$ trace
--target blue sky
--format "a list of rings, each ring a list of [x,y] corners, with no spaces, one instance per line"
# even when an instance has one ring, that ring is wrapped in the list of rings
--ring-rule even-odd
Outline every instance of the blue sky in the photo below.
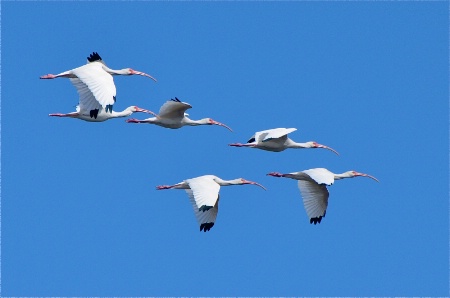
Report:
[[[449,286],[448,123],[448,46],[448,2],[373,2],[88,2],[2,2],[1,126],[2,138],[1,296],[447,296]],[[92,51],[97,51],[112,69],[130,67],[156,76],[158,83],[142,77],[116,77],[118,112],[133,104],[156,112],[163,102],[175,96],[193,106],[189,113],[192,119],[210,117],[233,128],[234,133],[220,127],[186,127],[175,131],[151,125],[126,124],[123,118],[91,124],[80,120],[48,117],[48,113],[73,111],[79,97],[68,79],[39,80],[40,75],[65,71],[83,65]],[[252,186],[222,187],[219,217],[212,231],[200,233],[187,196],[182,190],[155,191],[155,185],[175,183],[205,174],[213,174],[225,179],[244,178],[262,183],[268,191]],[[353,170],[371,174],[381,181],[359,178],[339,181],[331,187],[327,215],[320,225],[310,225],[295,181],[265,176],[270,171],[291,172],[324,166],[335,173]],[[340,157],[326,150],[289,150],[279,153],[230,147],[226,144],[246,141],[256,131],[278,127],[297,127],[291,138],[300,142],[313,140],[339,150]]]

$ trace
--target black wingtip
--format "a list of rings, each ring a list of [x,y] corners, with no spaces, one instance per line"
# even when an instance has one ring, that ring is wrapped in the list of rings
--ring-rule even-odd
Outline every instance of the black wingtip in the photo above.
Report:
[[[97,52],[93,52],[88,58],[87,56],[87,60],[90,62],[99,61],[103,60],[102,59],[98,53]]]
[[[204,223],[200,225],[200,231],[204,230],[202,231],[206,232],[209,231],[214,225],[214,223],[212,222],[207,222],[209,223]]]
[[[321,224],[320,223],[323,217],[325,217],[326,213],[326,210],[323,215],[324,216],[319,216],[314,218],[310,218],[310,224],[312,224],[316,225],[317,223]]]
[[[171,101],[177,102],[181,102],[176,96],[175,99],[171,99]]]
[[[100,109],[92,109],[94,110],[90,110],[90,118],[98,119],[97,118],[98,114],[99,110]]]

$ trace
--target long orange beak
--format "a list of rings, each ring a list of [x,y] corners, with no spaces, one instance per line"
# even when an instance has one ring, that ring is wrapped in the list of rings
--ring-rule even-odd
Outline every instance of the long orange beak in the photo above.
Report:
[[[243,184],[249,184],[256,185],[264,189],[265,190],[267,190],[265,187],[260,184],[256,182],[251,181],[243,179]]]
[[[333,152],[338,155],[340,154],[335,150],[330,147],[320,144],[316,143],[314,143],[314,147],[317,148],[322,148],[327,149]]]
[[[153,77],[148,74],[147,74],[143,72],[132,70],[131,69],[131,73],[134,75],[139,75],[151,78],[153,80],[156,82],[158,81]]]
[[[354,175],[357,176],[368,177],[378,182],[379,182],[379,180],[373,176],[370,176],[372,175],[356,172],[354,172]]]

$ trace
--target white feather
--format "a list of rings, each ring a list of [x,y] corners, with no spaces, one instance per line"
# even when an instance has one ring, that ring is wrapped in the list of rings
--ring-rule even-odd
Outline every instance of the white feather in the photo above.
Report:
[[[334,174],[328,170],[324,168],[314,168],[316,169],[311,169],[302,171],[301,173],[305,173],[306,174],[312,179],[319,184],[333,185],[334,181]]]
[[[171,118],[179,121],[184,118],[185,112],[188,109],[193,107],[189,104],[184,102],[180,102],[169,100],[162,105],[159,112],[158,117],[163,118]]]
[[[299,180],[298,185],[303,199],[304,207],[309,218],[314,218],[324,216],[327,208],[328,202],[329,193],[326,187],[326,185],[322,184],[320,185],[315,182],[304,180]]]
[[[98,62],[93,62],[74,69],[71,71],[81,82],[85,84],[87,88],[91,91],[92,95],[99,104],[103,107],[114,104],[114,98],[116,95],[116,88],[112,76],[103,69],[102,63]],[[77,85],[74,84],[77,89],[80,88],[80,84],[76,81]],[[71,79],[73,84],[75,79]],[[84,86],[83,89],[84,92]]]
[[[193,208],[195,217],[196,217],[197,221],[200,226],[203,224],[208,223],[215,223],[218,212],[218,206],[219,202],[218,198],[214,206],[214,207],[206,211],[200,211],[197,205],[195,197],[192,190],[191,189],[187,189],[185,190],[188,195]]]
[[[274,128],[276,129],[271,129],[258,132],[255,133],[255,140],[257,143],[266,142],[273,139],[276,139],[284,137],[284,139],[286,139],[288,134],[292,132],[298,130],[295,128]]]
[[[212,207],[215,205],[219,195],[220,185],[211,178],[215,176],[206,175],[195,178],[185,180],[185,182],[189,184],[190,189],[192,190],[195,201],[197,208],[201,208],[203,206]]]

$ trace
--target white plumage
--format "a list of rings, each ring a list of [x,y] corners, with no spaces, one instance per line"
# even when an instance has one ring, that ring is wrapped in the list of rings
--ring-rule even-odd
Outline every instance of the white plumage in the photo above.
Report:
[[[328,204],[329,193],[327,187],[333,184],[335,180],[347,178],[352,178],[358,176],[368,177],[378,182],[376,178],[370,175],[354,171],[350,171],[340,174],[335,174],[324,168],[316,168],[297,172],[282,174],[277,172],[273,172],[266,174],[275,177],[285,177],[298,180],[298,184],[306,212],[310,219],[310,223],[316,224],[321,222],[322,218],[325,217]]]
[[[52,74],[48,74],[40,77],[42,79],[54,79],[60,77],[69,78],[79,93],[80,99],[80,109],[98,109],[98,106],[101,106],[105,113],[112,112],[112,108],[116,100],[116,89],[112,75],[140,75],[148,77],[156,81],[153,77],[145,73],[128,68],[117,70],[113,70],[106,66],[104,62],[98,54],[94,52],[88,58],[88,63],[75,69],[69,70],[56,75]],[[94,99],[97,103],[93,102]]]
[[[274,128],[276,129],[271,129],[257,132],[248,140],[246,144],[239,143],[235,143],[229,144],[229,146],[240,147],[247,147],[260,149],[268,151],[277,152],[283,151],[289,148],[297,149],[306,148],[322,148],[330,150],[337,154],[339,154],[335,150],[327,146],[319,144],[316,142],[312,141],[304,143],[298,143],[288,138],[288,134],[297,130],[296,128]]]
[[[149,111],[135,106],[131,106],[124,110],[120,112],[111,111],[107,112],[103,107],[96,99],[94,95],[88,87],[78,78],[70,78],[71,81],[76,88],[78,92],[79,96],[79,103],[76,108],[76,112],[69,113],[65,114],[59,113],[55,113],[49,114],[49,116],[64,117],[76,118],[87,121],[92,122],[102,122],[112,118],[125,117],[130,116],[133,112],[138,112],[153,113]]]
[[[80,67],[76,68],[71,71],[75,78],[70,78],[70,80],[77,90],[80,96],[80,102],[83,100],[85,95],[93,99],[105,109],[109,106],[114,106],[116,95],[116,88],[112,76],[103,69],[103,64],[99,62],[92,62]],[[88,89],[91,92],[87,92]]]
[[[186,113],[185,114],[186,110],[192,108],[192,106],[185,102],[181,102],[178,98],[174,97],[176,98],[165,102],[160,109],[159,114],[152,113],[155,117],[150,118],[142,120],[134,119],[129,119],[125,122],[132,123],[144,123],[153,124],[167,128],[173,129],[177,129],[182,127],[186,125],[190,126],[205,125],[217,125],[222,126],[232,131],[228,126],[224,124],[214,120],[210,118],[206,118],[198,120],[194,120],[190,119]]]
[[[259,186],[265,189],[263,186],[258,183],[240,178],[232,180],[225,180],[213,175],[205,175],[199,177],[188,179],[174,185],[165,185],[157,186],[157,190],[170,189],[172,188],[177,189],[185,189],[188,195],[201,231],[207,232],[214,226],[218,212],[219,194],[220,186],[236,185],[251,184]]]

